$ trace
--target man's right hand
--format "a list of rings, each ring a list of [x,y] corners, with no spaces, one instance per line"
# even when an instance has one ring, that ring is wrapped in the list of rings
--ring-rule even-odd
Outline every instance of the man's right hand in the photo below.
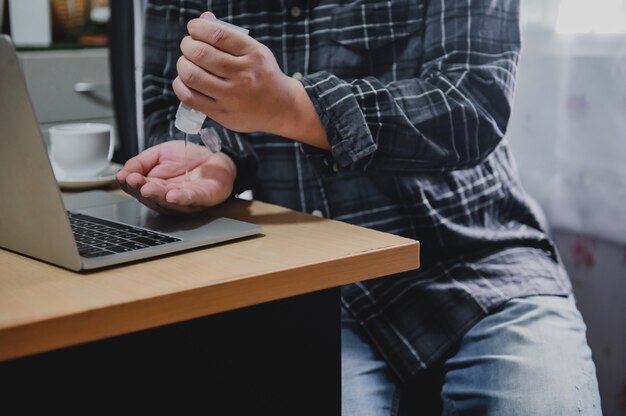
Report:
[[[223,202],[231,195],[236,174],[236,166],[228,156],[222,153],[214,154],[204,147],[189,143],[187,149],[187,168],[189,172],[188,181],[185,174],[185,142],[178,140],[163,143],[150,148],[126,162],[123,168],[117,173],[116,178],[123,190],[136,198],[145,205],[163,214],[194,213]]]

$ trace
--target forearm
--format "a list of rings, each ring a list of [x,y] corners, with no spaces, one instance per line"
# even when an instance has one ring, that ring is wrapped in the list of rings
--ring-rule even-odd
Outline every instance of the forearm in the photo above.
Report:
[[[303,85],[298,81],[288,76],[294,92],[293,104],[289,113],[284,115],[276,127],[271,133],[287,138],[324,150],[329,150],[330,147],[324,126],[316,110]]]
[[[396,172],[426,172],[468,168],[481,162],[500,142],[504,135],[510,114],[520,45],[516,1],[491,2],[485,0],[463,3],[446,0],[445,4],[431,1],[427,10],[423,52],[405,51],[414,57],[415,72],[406,78],[389,80],[391,74],[345,79],[323,71],[307,75],[301,80],[323,124],[331,151],[325,155],[319,151],[305,148],[308,154],[324,158],[325,165],[338,169],[359,170],[369,169]],[[442,26],[445,30],[445,36],[442,40]],[[404,66],[411,64],[405,60]]]
[[[436,171],[467,168],[479,163],[498,145],[504,134],[511,108],[509,90],[504,85],[475,83],[475,75],[467,74],[462,84],[457,84],[460,74],[452,72],[443,73],[439,72],[424,78],[409,79],[386,84],[375,78],[355,80],[349,83],[326,73],[313,74],[306,82],[309,94],[324,125],[333,158],[338,167],[353,170],[372,169],[390,171]],[[328,79],[327,85],[319,84],[320,79]]]

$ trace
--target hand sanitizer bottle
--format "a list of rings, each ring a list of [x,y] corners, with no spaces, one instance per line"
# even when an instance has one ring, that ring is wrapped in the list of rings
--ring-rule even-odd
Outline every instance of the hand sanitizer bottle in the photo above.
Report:
[[[177,111],[175,119],[175,127],[181,131],[187,134],[199,134],[206,116],[202,113],[189,107],[181,102]]]
[[[209,129],[202,129],[202,126],[207,115],[193,109],[182,103],[180,103],[175,119],[175,127],[179,130],[185,133],[185,146],[186,146],[189,135],[199,135],[202,141],[212,153],[216,153],[220,151],[221,147],[221,142],[218,136]],[[215,19],[214,21],[227,27],[233,28],[247,35],[249,30]]]
[[[175,127],[179,130],[185,133],[185,147],[190,135],[199,135],[202,141],[212,153],[218,153],[221,149],[221,142],[218,136],[209,129],[208,128],[202,129],[202,126],[206,117],[203,113],[193,109],[181,102],[176,114],[175,123]]]

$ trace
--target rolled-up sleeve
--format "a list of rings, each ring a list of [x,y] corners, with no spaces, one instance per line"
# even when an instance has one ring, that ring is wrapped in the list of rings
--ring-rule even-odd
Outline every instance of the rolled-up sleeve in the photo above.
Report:
[[[301,80],[323,123],[331,148],[328,153],[305,145],[302,150],[314,160],[320,160],[336,169],[359,170],[378,170],[398,173],[440,171],[468,168],[479,163],[492,152],[504,136],[510,115],[520,47],[518,0],[503,1],[479,0],[439,0],[429,2],[426,11],[424,33],[415,36],[424,36],[423,62],[417,62],[419,76],[385,83],[375,77],[346,80],[324,71],[308,75]]]

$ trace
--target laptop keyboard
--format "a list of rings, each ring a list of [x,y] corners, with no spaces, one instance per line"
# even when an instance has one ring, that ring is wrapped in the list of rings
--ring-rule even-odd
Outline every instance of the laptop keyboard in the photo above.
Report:
[[[68,211],[68,215],[80,255],[87,258],[92,258],[133,251],[183,240],[167,235],[127,225]]]

